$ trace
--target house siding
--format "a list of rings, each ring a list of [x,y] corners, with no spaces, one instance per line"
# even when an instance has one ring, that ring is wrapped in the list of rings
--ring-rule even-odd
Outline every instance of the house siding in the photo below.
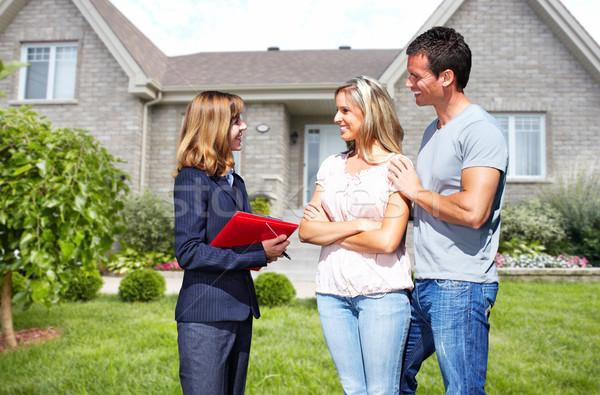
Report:
[[[289,205],[285,199],[287,193],[290,174],[290,143],[289,139],[290,129],[290,117],[284,105],[279,103],[258,103],[246,102],[242,116],[248,127],[243,134],[241,157],[241,163],[236,163],[236,167],[243,178],[250,196],[262,195],[270,197],[272,214],[280,217]],[[163,105],[158,104],[150,108],[147,156],[146,162],[148,171],[144,174],[148,189],[169,200],[172,195],[173,183],[172,173],[176,164],[176,151],[183,118],[188,103],[182,104]],[[255,128],[260,124],[266,124],[271,128],[265,133],[259,133]]]
[[[515,201],[539,194],[542,187],[576,168],[587,168],[599,164],[596,154],[600,149],[600,85],[584,68],[568,49],[525,1],[521,0],[474,0],[465,2],[446,24],[463,33],[473,52],[473,65],[470,82],[466,90],[467,97],[491,112],[532,112],[546,114],[547,179],[542,182],[517,182],[510,180],[507,187],[507,201]],[[174,104],[158,103],[148,108],[148,119],[143,180],[141,180],[143,109],[144,103],[128,92],[129,78],[93,29],[70,0],[30,0],[0,35],[0,56],[4,62],[20,59],[21,42],[44,41],[76,40],[79,46],[75,104],[34,102],[34,110],[48,118],[54,126],[86,129],[116,157],[126,162],[117,165],[130,174],[134,189],[147,188],[166,197],[171,196],[173,184],[171,174],[175,166],[177,142],[187,102]],[[271,199],[273,216],[281,216],[286,209],[302,207],[304,162],[304,129],[307,124],[333,124],[333,116],[292,115],[283,103],[246,101],[244,115],[248,128],[245,133],[239,168],[251,195],[268,195]],[[433,107],[417,107],[413,96],[404,85],[405,75],[393,87],[398,115],[405,132],[403,146],[405,154],[415,162],[424,128],[436,117]],[[0,81],[0,90],[8,94],[6,98],[0,98],[0,106],[26,104],[18,99],[18,73]],[[261,134],[255,128],[263,122],[271,127],[267,133]],[[295,145],[290,142],[290,134],[296,130],[300,137]],[[341,82],[350,76],[341,68],[339,72]]]
[[[289,205],[285,198],[289,183],[290,131],[290,117],[285,105],[278,103],[250,103],[245,103],[243,116],[248,128],[244,133],[241,158],[241,173],[245,181],[248,192],[251,197],[258,195],[264,195],[270,198],[272,215],[281,217]],[[265,133],[260,133],[255,129],[259,124],[264,124],[270,127],[269,131]]]
[[[172,197],[173,185],[174,181],[172,174],[176,166],[176,150],[181,128],[187,105],[156,105],[149,108],[149,122],[146,156],[147,170],[145,174],[145,181],[144,186],[153,192],[161,195],[169,199]]]
[[[140,101],[127,92],[129,79],[103,43],[73,3],[69,0],[30,0],[0,36],[0,56],[4,61],[21,60],[21,43],[34,41],[45,42],[72,40],[78,43],[78,63],[75,98],[76,104],[41,103],[35,100],[33,110],[41,115],[45,115],[54,127],[79,128],[86,129],[112,154],[126,162],[117,164],[118,167],[130,174],[133,186],[138,186],[139,174],[142,120],[141,115],[142,106]],[[8,97],[0,99],[0,106],[28,104],[24,101],[18,101],[19,72],[0,82],[0,89],[6,93]]]
[[[588,169],[599,164],[596,154],[600,151],[600,86],[526,2],[518,0],[506,0],[501,2],[483,1],[466,1],[446,25],[454,28],[463,34],[473,53],[473,64],[470,79],[465,92],[469,99],[492,113],[501,112],[544,113],[546,118],[547,178],[545,182],[530,183],[509,181],[507,186],[506,200],[512,202],[538,195],[544,186],[553,181],[561,174],[570,173],[577,169]],[[431,108],[423,109],[417,107],[412,96],[404,86],[406,74],[395,85],[396,103],[400,120],[405,129],[405,152],[415,161],[424,128],[437,116]]]

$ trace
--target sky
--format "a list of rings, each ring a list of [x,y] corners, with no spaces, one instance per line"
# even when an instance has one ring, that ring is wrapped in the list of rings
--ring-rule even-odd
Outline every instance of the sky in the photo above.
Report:
[[[349,46],[354,49],[379,49],[402,48],[439,5],[442,0],[419,0],[415,2],[406,0],[304,0],[296,2],[278,0],[110,0],[122,13],[168,56],[174,56],[202,52],[262,51],[270,47],[278,47],[282,50],[325,49],[336,49],[340,46]],[[596,22],[600,14],[600,0],[561,0],[564,5],[596,41],[600,44],[600,23]]]

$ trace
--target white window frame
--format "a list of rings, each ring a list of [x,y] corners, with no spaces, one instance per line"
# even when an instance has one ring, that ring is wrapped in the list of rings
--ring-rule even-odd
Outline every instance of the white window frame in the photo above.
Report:
[[[545,180],[547,176],[546,167],[547,160],[546,155],[546,129],[545,114],[541,113],[494,113],[495,118],[499,116],[508,118],[508,130],[503,130],[507,143],[509,151],[509,164],[507,174],[507,181],[525,182],[536,181],[541,181]],[[514,166],[517,150],[515,132],[515,120],[521,116],[535,116],[539,117],[540,126],[539,135],[540,139],[539,152],[540,164],[539,162],[540,174],[532,175],[516,175]]]
[[[19,100],[26,100],[55,101],[74,100],[75,96],[77,76],[75,74],[75,82],[73,88],[73,97],[71,98],[57,99],[53,98],[55,91],[56,57],[56,49],[60,47],[76,47],[77,58],[76,59],[76,66],[75,70],[77,71],[77,62],[79,61],[78,44],[75,40],[70,42],[48,42],[26,43],[21,46],[21,61],[28,64],[28,50],[31,48],[50,48],[50,54],[47,87],[45,98],[29,99],[25,97],[26,84],[29,68],[25,67],[21,68],[19,82]]]
[[[318,134],[318,140],[312,143],[317,145],[314,147],[318,152],[319,159],[317,164],[317,172],[324,160],[330,155],[339,153],[346,150],[345,142],[339,137],[339,125],[335,124],[309,124],[305,125],[304,136],[304,159],[302,201],[303,206],[306,206],[312,197],[315,188],[314,184],[308,184],[313,180],[309,180],[308,174],[309,166],[309,154],[310,134]],[[335,142],[339,144],[331,145],[333,136],[335,138]]]

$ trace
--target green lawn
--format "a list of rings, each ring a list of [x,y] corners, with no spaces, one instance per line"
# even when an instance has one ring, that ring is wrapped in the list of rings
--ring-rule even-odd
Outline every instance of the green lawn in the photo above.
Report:
[[[24,312],[17,310],[14,315],[15,329],[52,327],[64,331],[60,338],[44,344],[30,346],[13,353],[0,354],[0,394],[180,394],[175,324],[173,318],[176,296],[163,297],[159,302],[130,304],[122,302],[115,296],[104,295],[91,302],[62,304],[48,311],[38,306]],[[496,305],[492,311],[491,343],[487,388],[489,394],[600,394],[600,283],[527,283],[503,282]],[[263,318],[254,322],[254,334],[246,394],[342,394],[341,388],[321,332],[315,299],[296,300],[292,306],[279,308],[263,308]],[[431,358],[424,365],[419,375],[419,394],[443,394],[443,385],[435,359]]]

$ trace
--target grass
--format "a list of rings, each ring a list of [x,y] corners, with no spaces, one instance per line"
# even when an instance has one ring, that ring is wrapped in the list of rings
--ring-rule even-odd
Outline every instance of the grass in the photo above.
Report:
[[[0,394],[180,394],[176,337],[176,326],[173,319],[176,296],[167,296],[156,302],[131,304],[122,302],[114,295],[103,295],[93,301],[85,303],[65,303],[48,311],[40,307],[14,312],[15,330],[35,327],[60,329],[64,332],[60,338],[43,344],[31,345],[12,353],[0,354]],[[600,392],[600,283],[531,283],[503,282],[491,318],[491,341],[486,390],[490,394],[594,394]],[[295,300],[290,307],[262,308],[263,317],[255,323],[246,394],[342,394],[342,389],[321,332],[315,299]],[[418,376],[420,394],[444,394],[443,383],[434,357],[425,362]]]

